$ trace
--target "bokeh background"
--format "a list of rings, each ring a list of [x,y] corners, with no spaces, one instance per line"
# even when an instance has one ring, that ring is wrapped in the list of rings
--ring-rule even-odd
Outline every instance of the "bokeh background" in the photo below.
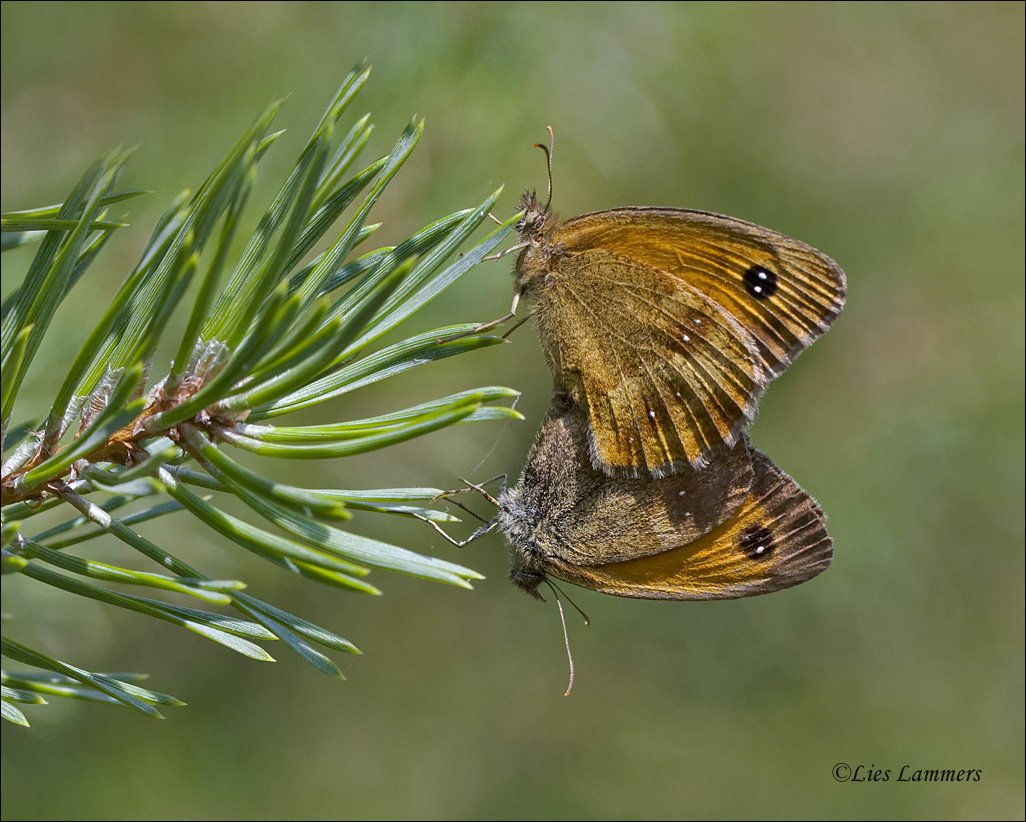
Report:
[[[534,603],[507,584],[503,540],[493,534],[458,552],[419,524],[358,515],[353,529],[472,566],[488,577],[472,592],[376,571],[384,597],[358,597],[290,578],[176,520],[176,550],[356,642],[365,656],[339,658],[349,680],[331,681],[276,647],[277,665],[255,663],[176,628],[4,580],[5,631],[94,670],[148,670],[150,686],[190,702],[158,723],[124,709],[79,703],[30,710],[31,730],[3,726],[3,818],[464,818],[1023,818],[1024,4],[606,3],[4,3],[2,7],[2,209],[57,203],[95,156],[117,145],[139,145],[124,182],[155,193],[130,205],[131,220],[67,311],[22,400],[42,403],[168,201],[182,188],[197,185],[269,100],[290,94],[277,125],[290,129],[263,166],[264,202],[287,171],[332,93],[356,62],[368,57],[374,73],[352,112],[370,111],[377,126],[370,155],[385,153],[414,113],[427,118],[425,138],[377,208],[379,244],[395,243],[439,216],[477,203],[501,183],[506,215],[525,187],[544,187],[544,126],[556,129],[554,208],[565,216],[623,205],[686,206],[736,215],[798,237],[830,253],[848,272],[849,301],[837,324],[767,392],[751,437],[820,501],[836,544],[834,566],[810,584],[771,596],[724,603],[642,602],[574,591],[592,626],[568,618],[578,674],[574,694],[564,699],[567,665],[555,605]],[[550,377],[529,326],[503,346],[436,364],[339,403],[335,419],[355,419],[483,384],[519,388],[525,423],[463,425],[367,458],[281,469],[313,487],[452,486],[457,476],[517,475],[549,399]],[[409,328],[498,317],[509,308],[511,258],[479,266]],[[901,766],[983,770],[979,783],[897,784]],[[891,770],[887,784],[837,782],[831,775],[837,763]],[[5,295],[23,274],[23,259],[4,257]]]

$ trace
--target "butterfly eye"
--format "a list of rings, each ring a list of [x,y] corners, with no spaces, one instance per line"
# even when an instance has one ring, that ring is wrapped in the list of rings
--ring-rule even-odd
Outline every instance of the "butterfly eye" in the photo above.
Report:
[[[773,296],[777,290],[777,275],[763,266],[755,265],[744,272],[743,279],[744,285],[749,294],[757,299],[763,299]]]
[[[537,590],[540,585],[547,580],[544,573],[526,570],[521,568],[513,567],[510,572],[509,578],[512,583],[537,599],[544,601],[544,597]]]
[[[752,525],[745,529],[739,539],[738,546],[743,553],[753,559],[759,559],[768,558],[776,548],[771,531],[760,525]]]

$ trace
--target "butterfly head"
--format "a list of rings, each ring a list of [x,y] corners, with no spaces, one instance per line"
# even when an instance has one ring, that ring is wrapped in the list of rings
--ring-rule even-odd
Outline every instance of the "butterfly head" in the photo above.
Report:
[[[518,204],[518,210],[523,211],[523,215],[515,226],[521,241],[534,245],[547,243],[553,230],[559,225],[558,217],[549,210],[548,203],[543,206],[538,203],[536,191],[532,189],[525,191]]]
[[[555,260],[563,254],[562,246],[553,240],[553,236],[561,223],[557,215],[550,211],[547,204],[543,206],[539,204],[535,190],[529,190],[522,196],[518,208],[524,212],[516,226],[520,241],[516,248],[522,248],[514,270],[515,290],[519,296],[531,298],[543,284],[545,275],[551,271]]]
[[[533,597],[539,600],[545,601],[543,596],[539,593],[538,589],[541,584],[546,581],[546,575],[543,573],[529,570],[525,568],[517,567],[515,563],[511,568],[509,576],[511,582],[518,587]]]
[[[548,537],[545,527],[539,520],[539,514],[533,499],[519,486],[503,492],[498,499],[497,524],[507,537],[510,562],[509,580],[518,587],[538,599],[543,599],[537,589],[546,579],[545,545]]]
[[[537,599],[545,600],[538,591],[539,586],[546,581],[547,576],[544,570],[544,561],[543,557],[520,530],[514,527],[506,532],[509,549],[510,566],[509,577],[510,581],[519,588]]]

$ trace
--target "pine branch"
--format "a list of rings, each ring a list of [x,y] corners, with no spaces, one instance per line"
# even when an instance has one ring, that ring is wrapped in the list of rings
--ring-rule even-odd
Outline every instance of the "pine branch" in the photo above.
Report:
[[[507,402],[518,394],[503,386],[472,389],[371,418],[316,426],[274,425],[270,421],[424,365],[502,342],[467,323],[436,329],[375,350],[373,344],[446,289],[501,243],[513,226],[511,219],[463,254],[456,254],[487,217],[499,191],[472,208],[441,218],[396,247],[352,254],[377,228],[366,222],[377,199],[398,174],[423,133],[420,121],[406,128],[388,155],[358,168],[372,128],[365,116],[338,137],[339,121],[369,74],[359,66],[340,87],[291,171],[248,238],[239,237],[261,161],[281,134],[269,131],[279,105],[264,111],[195,193],[179,196],[158,221],[143,253],[54,388],[51,406],[14,425],[10,418],[25,378],[50,376],[34,359],[59,307],[89,270],[109,238],[127,224],[107,216],[110,209],[141,193],[116,188],[129,156],[118,151],[96,161],[61,205],[2,215],[4,249],[36,241],[40,245],[21,285],[4,300],[2,324],[3,574],[7,585],[38,583],[178,625],[253,659],[272,660],[260,643],[277,638],[322,672],[341,678],[340,670],[316,645],[332,651],[360,653],[342,637],[245,593],[243,580],[215,580],[139,533],[136,524],[182,511],[211,530],[211,538],[227,540],[291,573],[352,592],[381,594],[363,579],[376,567],[468,588],[480,575],[466,567],[348,532],[341,527],[354,509],[439,523],[454,517],[429,506],[439,489],[306,489],[278,482],[275,459],[334,459],[384,447],[460,423],[520,417]],[[25,669],[0,673],[2,717],[27,725],[22,707],[58,697],[120,703],[159,718],[158,705],[181,705],[177,699],[138,687],[139,674],[94,674],[3,636],[2,653]],[[106,535],[156,569],[133,569],[92,560],[67,550]],[[115,584],[160,595],[186,594],[203,607],[191,608],[111,588]],[[169,372],[154,381],[149,365],[164,345],[174,352]],[[188,317],[180,340],[163,339],[174,311]],[[67,520],[43,530],[34,517],[56,509],[67,510]],[[231,456],[236,447],[264,457],[258,468],[247,467]],[[232,500],[242,501],[255,516],[240,518],[224,511]],[[230,605],[237,613],[230,616],[206,608]],[[340,218],[346,221],[333,240],[326,236]],[[328,247],[308,259],[325,239]]]

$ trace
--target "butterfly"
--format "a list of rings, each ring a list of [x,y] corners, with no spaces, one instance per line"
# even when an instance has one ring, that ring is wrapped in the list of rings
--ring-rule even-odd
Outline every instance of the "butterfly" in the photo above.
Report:
[[[515,286],[514,312],[519,299],[532,300],[541,340],[556,386],[589,412],[589,461],[608,476],[661,477],[706,465],[718,451],[730,449],[756,414],[758,399],[769,383],[834,322],[845,302],[845,273],[828,257],[808,245],[753,223],[709,212],[668,208],[622,208],[581,215],[563,222],[529,190],[520,201],[519,242],[508,251],[520,250],[513,274]]]
[[[612,477],[592,467],[588,454],[587,420],[581,408],[554,407],[538,434],[518,486],[500,493],[495,523],[508,539],[511,563],[510,578],[517,586],[540,598],[537,589],[549,576],[589,589],[626,597],[685,600],[730,599],[771,592],[802,583],[825,570],[832,558],[832,541],[825,528],[825,515],[810,496],[742,436],[729,451],[716,455],[702,470],[690,469],[659,479]]]

